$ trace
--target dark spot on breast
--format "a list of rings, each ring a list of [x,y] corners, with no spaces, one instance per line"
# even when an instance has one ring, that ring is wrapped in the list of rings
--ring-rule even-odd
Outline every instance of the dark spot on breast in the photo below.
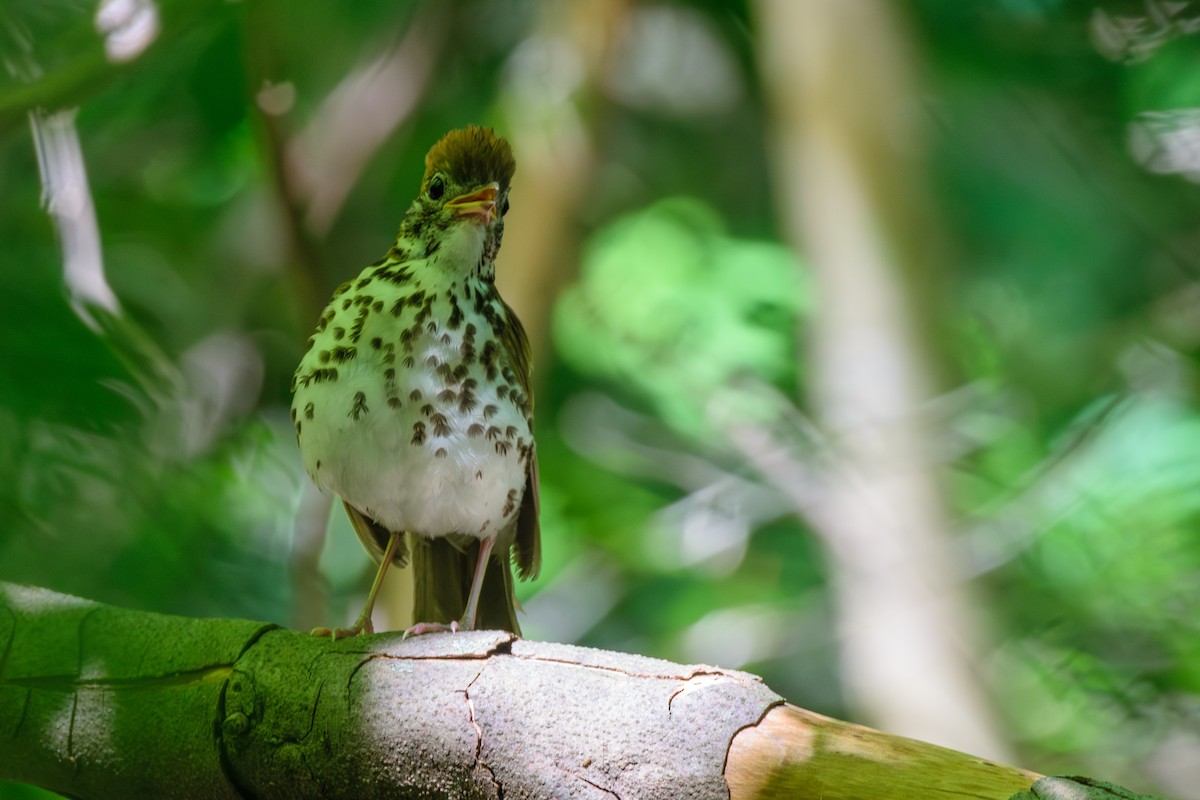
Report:
[[[345,298],[342,303],[342,310],[348,310],[351,306],[353,301],[349,298]]]
[[[415,366],[415,361],[412,355],[407,355],[402,361],[402,363],[405,367],[410,369]]]
[[[336,298],[348,291],[351,287],[354,281],[346,281],[337,287],[333,294],[333,298]]]
[[[452,374],[455,379],[461,381],[468,375],[469,371],[468,367],[464,364],[459,363],[454,369]]]
[[[355,393],[351,410],[348,415],[357,421],[360,417],[368,412],[364,392],[359,391]]]
[[[502,456],[506,456],[508,453],[511,445],[506,441],[501,440],[495,442],[494,446],[496,453]]]
[[[423,421],[418,421],[414,423],[413,430],[413,435],[410,441],[412,445],[420,445],[424,443],[425,437],[425,425]]]
[[[445,332],[441,335],[440,340],[443,345],[450,345],[452,338],[448,332]]]
[[[374,337],[370,340],[370,344],[373,349],[378,350],[382,348],[382,337]]]
[[[477,400],[473,391],[464,383],[462,391],[459,397],[459,409],[461,413],[468,413],[474,409],[477,404]]]
[[[357,342],[361,336],[367,318],[370,312],[369,308],[361,308],[351,329],[351,342]]]
[[[299,381],[300,385],[306,387],[311,383],[319,383],[327,381],[336,381],[338,377],[338,372],[336,368],[331,367],[327,368],[319,368],[308,373],[300,377]]]
[[[511,425],[506,427],[505,432],[505,437],[510,440],[516,436],[518,431],[516,427]]]
[[[357,353],[357,349],[353,347],[336,346],[330,351],[330,355],[333,360],[338,363],[343,363],[354,359]]]
[[[409,395],[412,402],[417,402],[421,399],[422,395],[421,391],[418,389],[413,389]]]
[[[510,390],[508,386],[503,384],[498,386],[496,392],[497,398],[501,400],[505,399],[508,395]]]
[[[369,277],[364,277],[359,279],[355,283],[355,288],[361,289],[370,284],[371,281]]]
[[[398,298],[393,304],[390,309],[391,316],[400,317],[405,306],[405,302],[404,298]]]
[[[506,500],[502,510],[502,516],[506,517],[512,513],[516,507],[516,497],[517,493],[515,489],[508,491],[506,496]]]
[[[384,303],[380,300],[376,300],[372,305],[372,310],[378,313],[382,313],[384,307]]]
[[[491,441],[496,441],[499,437],[501,432],[499,428],[494,426],[489,426],[486,433],[486,438]]]
[[[440,458],[445,458],[447,455],[447,451],[445,447],[439,448],[435,451],[435,457]]]
[[[463,323],[463,314],[455,298],[451,295],[451,312],[447,324],[452,331],[456,329]]]
[[[395,409],[401,408],[401,401],[399,397],[394,395],[392,395],[387,398],[387,402],[390,408]]]
[[[424,359],[424,363],[428,366],[433,367],[437,367],[441,362],[439,358],[436,354],[430,354]]]
[[[345,334],[345,329],[339,326],[335,326],[333,330],[335,340],[340,340],[344,338]]]
[[[295,423],[297,419],[297,412],[295,408],[296,407],[292,407],[290,417],[291,415],[291,420]]]
[[[448,420],[442,413],[435,413],[430,419],[433,426],[434,434],[438,436],[448,436],[451,430]]]
[[[484,426],[478,423],[474,423],[468,427],[467,433],[469,437],[479,437],[484,431]]]
[[[484,406],[482,414],[485,419],[490,419],[495,416],[498,410],[497,406],[492,404],[488,404]]]
[[[437,252],[440,247],[440,239],[434,238],[427,243],[424,255],[425,258],[429,258]]]
[[[328,350],[323,350],[319,352],[318,356],[320,363],[328,363],[330,359],[331,355]]]
[[[306,404],[304,410],[304,414],[306,419],[312,420],[315,412],[315,407],[313,401]]]
[[[391,381],[394,380],[396,375],[396,371],[394,367],[390,367],[385,370],[384,377],[385,375],[385,380]]]
[[[426,404],[422,406],[421,411],[422,414],[427,417],[433,413],[434,409],[433,404]]]
[[[453,403],[457,396],[457,393],[452,389],[447,388],[438,393],[436,399],[441,403]]]
[[[426,323],[426,328],[427,332],[431,334],[435,333],[437,329],[437,325],[435,321],[431,320]]]

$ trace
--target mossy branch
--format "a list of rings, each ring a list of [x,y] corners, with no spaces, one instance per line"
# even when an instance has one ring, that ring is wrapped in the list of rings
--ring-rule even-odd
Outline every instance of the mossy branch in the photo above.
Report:
[[[524,640],[499,632],[436,634],[403,641],[397,633],[333,642],[248,620],[189,619],[125,610],[29,587],[0,583],[0,778],[26,782],[81,798],[135,797],[220,798],[544,797],[833,798],[1005,798],[1029,787],[1037,775],[922,743],[884,734],[788,706],[753,675],[704,666],[685,666],[633,655]]]

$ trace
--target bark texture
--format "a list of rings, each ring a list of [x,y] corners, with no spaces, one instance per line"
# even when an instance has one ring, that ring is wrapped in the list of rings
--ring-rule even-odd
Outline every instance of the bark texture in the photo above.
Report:
[[[403,641],[396,633],[333,642],[261,623],[237,620],[197,620],[124,610],[39,589],[0,583],[0,779],[27,782],[78,798],[324,798],[633,798],[887,800],[928,796],[1001,800],[1030,787],[1037,775],[924,743],[885,734],[786,705],[754,675],[566,645],[527,642],[504,632],[433,634]]]

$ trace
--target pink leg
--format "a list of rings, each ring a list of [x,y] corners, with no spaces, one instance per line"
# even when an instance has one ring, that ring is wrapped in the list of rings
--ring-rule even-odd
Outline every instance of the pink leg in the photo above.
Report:
[[[407,629],[403,638],[434,632],[456,632],[461,629],[469,631],[474,629],[480,592],[489,557],[495,543],[495,537],[489,537],[481,541],[472,583],[465,612],[461,620],[446,624],[434,622],[420,622]]]
[[[481,541],[476,567],[466,609],[460,624],[463,630],[474,630],[478,602],[489,557],[495,542],[495,537],[489,537]]]

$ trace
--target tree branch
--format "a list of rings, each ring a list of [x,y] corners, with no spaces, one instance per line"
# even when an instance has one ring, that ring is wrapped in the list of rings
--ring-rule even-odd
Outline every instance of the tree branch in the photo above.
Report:
[[[685,666],[645,657],[557,644],[526,642],[503,632],[436,634],[405,640],[392,633],[335,642],[243,620],[196,620],[123,610],[34,588],[0,583],[0,778],[28,782],[76,797],[275,798],[491,797],[858,798],[944,797],[1005,798],[1028,787],[1037,775],[845,723],[786,705],[755,676],[706,666]]]

